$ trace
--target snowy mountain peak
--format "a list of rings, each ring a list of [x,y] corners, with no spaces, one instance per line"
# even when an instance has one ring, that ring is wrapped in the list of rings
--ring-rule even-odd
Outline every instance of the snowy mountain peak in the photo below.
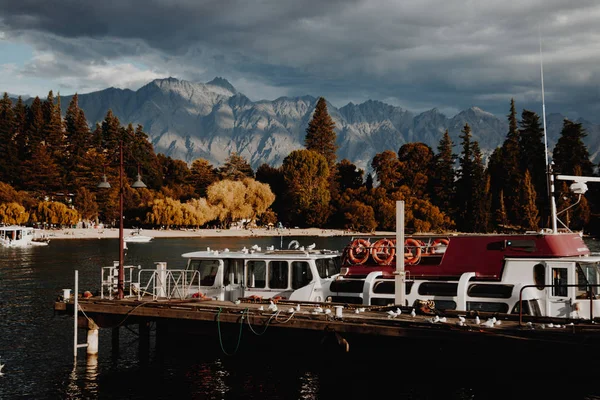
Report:
[[[228,95],[234,95],[238,93],[237,91],[231,83],[226,79],[219,77],[215,77],[214,79],[207,83],[205,84],[208,86],[218,87],[226,90],[231,93]]]

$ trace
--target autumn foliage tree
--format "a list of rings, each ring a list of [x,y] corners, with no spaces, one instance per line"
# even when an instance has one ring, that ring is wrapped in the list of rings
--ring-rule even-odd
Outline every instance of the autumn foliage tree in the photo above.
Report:
[[[329,169],[327,161],[323,155],[310,150],[294,150],[283,160],[282,171],[287,189],[286,198],[286,204],[291,222],[299,226],[312,226],[321,227],[328,220],[328,208],[330,200],[330,193],[328,189]]]

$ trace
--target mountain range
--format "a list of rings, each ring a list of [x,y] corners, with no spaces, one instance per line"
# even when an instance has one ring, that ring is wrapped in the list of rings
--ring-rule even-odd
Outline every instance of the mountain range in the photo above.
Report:
[[[255,168],[264,163],[277,167],[290,152],[303,147],[306,130],[318,98],[312,96],[282,97],[272,100],[251,101],[247,96],[239,92],[225,79],[218,77],[207,83],[194,83],[173,78],[157,79],[136,90],[112,88],[79,95],[79,104],[91,125],[102,121],[110,108],[123,124],[141,124],[157,152],[189,163],[202,157],[217,167],[222,165],[231,152],[238,152]],[[370,163],[375,155],[386,150],[397,151],[405,143],[422,142],[432,147],[434,153],[446,128],[454,144],[454,152],[459,154],[461,150],[459,136],[466,122],[472,128],[473,140],[478,141],[485,158],[505,140],[508,129],[507,118],[500,118],[477,107],[472,107],[449,118],[435,109],[417,114],[376,100],[369,100],[360,104],[349,103],[338,109],[328,102],[328,111],[336,125],[338,152],[338,161],[345,158],[366,171],[370,171]],[[584,120],[579,120],[589,135],[584,139],[593,161],[598,162],[600,150],[600,126]],[[552,149],[560,135],[564,117],[559,114],[549,114],[546,119],[548,147]],[[60,96],[64,112],[73,96]],[[507,100],[507,115],[510,106]]]

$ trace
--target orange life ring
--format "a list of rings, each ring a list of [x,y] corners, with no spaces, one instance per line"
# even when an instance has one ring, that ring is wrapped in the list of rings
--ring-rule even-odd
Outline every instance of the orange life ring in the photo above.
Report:
[[[348,258],[352,264],[362,264],[366,262],[369,256],[370,252],[369,250],[371,246],[369,240],[365,239],[357,239],[352,242],[348,251]]]
[[[391,263],[395,255],[395,244],[392,240],[383,238],[377,241],[373,245],[371,251],[371,255],[374,261],[380,264],[386,265]]]
[[[414,248],[414,254],[412,249],[408,249],[408,252],[405,251],[405,263],[411,265],[416,264],[420,260],[422,251],[421,247],[421,243],[415,239],[406,239],[404,244],[406,248],[407,247]]]
[[[450,240],[442,238],[437,238],[439,239],[434,240],[429,247],[428,252],[430,254],[434,254],[435,250],[436,247],[441,246],[448,246]]]

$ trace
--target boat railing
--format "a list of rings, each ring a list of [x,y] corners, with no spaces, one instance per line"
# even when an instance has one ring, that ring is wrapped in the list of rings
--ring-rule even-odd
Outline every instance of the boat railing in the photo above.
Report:
[[[102,268],[101,287],[101,298],[113,299],[118,294],[118,277],[119,269],[118,262],[115,261],[113,266]],[[139,266],[123,266],[124,272],[124,297],[135,297],[134,291],[135,283],[133,279],[134,277],[134,271],[138,270],[142,267],[138,265]]]
[[[200,289],[200,273],[196,270],[174,270],[166,269],[166,263],[158,263],[157,269],[141,269],[138,273],[138,281],[134,286],[134,291],[140,301],[145,295],[150,295],[154,301],[160,298],[169,299],[184,299],[195,293],[199,293]]]
[[[520,290],[519,295],[519,325],[523,325],[523,291],[528,288],[553,288],[586,287],[587,293],[591,295],[588,296],[589,302],[589,320],[593,322],[594,314],[593,302],[596,298],[596,295],[593,294],[592,288],[599,288],[600,284],[578,283],[576,284],[533,284],[523,285]],[[577,299],[580,300],[585,300],[583,299]]]

